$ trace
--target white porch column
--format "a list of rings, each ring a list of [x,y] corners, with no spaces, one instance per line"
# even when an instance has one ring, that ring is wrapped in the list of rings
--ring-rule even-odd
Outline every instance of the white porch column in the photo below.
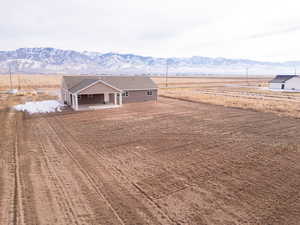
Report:
[[[114,103],[116,106],[117,102],[117,93],[114,93]]]
[[[75,94],[75,110],[78,110],[78,96],[79,95]]]
[[[74,94],[71,94],[72,102],[71,101],[72,104],[71,105],[74,110],[75,110],[75,101]]]
[[[122,105],[122,92],[120,92],[119,95],[119,104]]]
[[[109,101],[109,93],[104,93],[104,101],[106,105]]]

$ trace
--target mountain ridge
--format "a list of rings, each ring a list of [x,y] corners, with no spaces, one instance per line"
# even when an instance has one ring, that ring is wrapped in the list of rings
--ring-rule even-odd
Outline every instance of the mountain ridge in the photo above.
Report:
[[[292,73],[295,67],[300,66],[300,61],[273,62],[259,61],[247,59],[232,59],[220,57],[214,58],[201,56],[183,57],[175,57],[165,58],[146,56],[142,56],[134,54],[124,54],[112,52],[105,53],[85,51],[65,50],[48,47],[40,47],[38,48],[21,48],[9,51],[0,51],[0,73],[7,73],[10,67],[13,72],[20,73],[40,73],[79,74],[144,74],[155,75],[164,74],[166,70],[166,64],[168,64],[169,73],[174,75],[209,74],[218,74],[222,75],[229,74],[244,74],[246,69],[249,68],[251,74],[256,75],[267,75],[283,73]]]

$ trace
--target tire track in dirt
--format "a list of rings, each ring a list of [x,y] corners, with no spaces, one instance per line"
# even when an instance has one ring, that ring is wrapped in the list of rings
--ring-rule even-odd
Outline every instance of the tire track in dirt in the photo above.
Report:
[[[26,207],[26,212],[25,219],[27,224],[84,224],[88,225],[93,224],[120,224],[117,219],[114,219],[113,213],[106,207],[104,201],[98,198],[90,183],[87,184],[85,174],[81,173],[66,153],[60,141],[47,122],[43,117],[28,117],[26,128],[26,137],[22,137],[23,140],[22,145],[23,162],[22,169],[25,184],[24,188],[26,193],[24,195]]]
[[[12,116],[9,112],[8,108],[0,110],[0,121],[2,130],[0,138],[0,198],[0,222],[3,222],[5,224],[14,224],[15,213],[14,196],[15,192],[14,191],[15,179],[14,181],[15,176],[14,174],[15,170],[14,157],[13,153],[14,149],[14,142],[12,133],[14,129],[12,121]]]
[[[22,176],[23,185],[22,186],[24,198],[25,214],[24,219],[27,224],[75,224],[77,223],[70,209],[72,209],[68,203],[68,188],[62,184],[55,170],[55,166],[53,160],[49,158],[45,149],[47,144],[48,138],[44,131],[45,127],[44,128],[37,117],[33,122],[31,118],[24,122],[26,124],[22,131],[23,135],[20,139],[22,148]],[[50,155],[53,149],[49,149]]]
[[[23,113],[16,113],[15,124],[15,132],[14,149],[14,153],[15,173],[14,200],[14,216],[13,223],[16,225],[21,225],[25,224],[24,221],[24,214],[22,200],[22,195],[21,182],[19,164],[20,166],[19,155],[19,148],[18,150],[19,142],[19,124],[22,123],[22,117]]]
[[[48,139],[42,142],[46,144],[44,147],[44,155],[48,158],[49,166],[51,167],[60,183],[66,190],[66,194],[63,198],[70,203],[68,209],[73,211],[73,220],[80,224],[122,224],[114,214],[106,203],[104,198],[95,190],[93,184],[85,172],[86,171],[81,170],[75,162],[74,164],[74,158],[65,148],[64,144],[57,135],[46,119],[42,118],[40,120],[40,128],[45,129],[44,134],[48,136]],[[57,180],[52,183],[57,183]],[[90,202],[92,198],[93,203]],[[104,204],[102,207],[101,204]],[[107,207],[104,207],[105,204]]]
[[[120,218],[123,222],[123,224],[127,224],[129,221],[127,223],[127,217],[125,221],[118,215],[120,214],[125,216],[122,208],[118,208],[118,211],[122,211],[118,212],[113,208],[116,206],[113,206],[111,200],[112,196],[105,197],[107,194],[108,193],[104,194],[101,189],[97,184],[97,182],[93,179],[93,175],[91,175],[89,170],[83,168],[81,164],[76,158],[75,153],[71,153],[73,149],[74,152],[74,145],[72,149],[71,151],[69,147],[64,143],[70,143],[72,142],[70,141],[66,141],[68,142],[63,143],[65,147],[65,148],[73,159],[76,164],[82,169],[85,174],[87,174],[86,176],[90,178],[92,183],[94,184],[95,188],[97,188],[101,194],[106,199],[107,199],[108,204],[110,204],[112,208],[115,212]],[[56,117],[52,117],[50,122],[49,120],[49,124],[56,133],[58,137],[61,137],[62,132],[63,134],[68,136],[71,140],[76,143],[77,147],[81,151],[82,151],[81,146],[77,144],[75,140],[76,140],[73,136],[68,130],[64,128],[60,122],[58,121]],[[134,223],[146,223],[144,222],[137,222],[140,220],[138,215],[137,214],[133,219],[138,221],[134,222],[130,222],[130,224]],[[155,218],[151,218],[153,219],[147,222],[153,224],[157,224],[158,222],[159,221],[155,222]],[[107,165],[101,165],[103,168],[102,172],[103,171],[107,172]],[[99,158],[99,154],[98,156],[97,155],[94,150],[93,153],[96,157],[97,158]],[[158,206],[156,204],[152,202],[154,207]],[[109,184],[102,183],[102,187],[103,185],[105,186]],[[128,209],[127,208],[129,214],[130,211],[133,210],[128,208]],[[106,178],[101,177],[105,179],[100,182],[105,182]],[[118,195],[114,197],[119,197],[119,193],[114,193]],[[172,220],[171,220],[167,223],[169,223],[173,224]],[[148,211],[145,207],[144,212],[144,213]],[[144,207],[144,206],[140,205],[139,208]],[[159,209],[160,213],[164,212]],[[134,199],[130,200],[128,198],[128,201],[132,201]],[[168,218],[170,218],[166,215],[163,215]],[[98,176],[103,176],[100,174],[98,174]],[[57,134],[58,130],[60,135]],[[151,214],[147,215],[152,217]],[[98,163],[99,165],[99,159],[98,161],[97,159]],[[136,205],[136,203],[138,202],[134,201]],[[126,203],[124,204],[130,204],[128,203],[130,202]],[[131,217],[129,216],[128,216],[129,219]],[[94,160],[90,160],[91,162]],[[90,151],[86,151],[89,152],[90,154]],[[95,159],[94,156],[93,159]],[[110,181],[112,181],[111,178]]]
[[[55,130],[49,122],[45,119],[50,127],[57,137],[57,141],[58,139],[61,145],[62,145],[69,156],[73,161],[82,173],[84,174],[91,185],[95,190],[98,195],[101,199],[104,199],[108,206],[122,225],[124,225],[125,224],[118,214],[107,199],[102,193],[100,189],[94,181],[92,177],[84,170],[80,164],[74,157],[71,151],[60,139]]]
[[[24,224],[23,219],[22,196],[20,188],[19,160],[18,143],[18,126],[21,114],[13,111],[12,109],[7,108],[0,111],[0,115],[1,121],[5,123],[0,125],[3,129],[0,142],[0,162],[0,221],[9,224],[20,225]]]
[[[74,205],[69,201],[69,197],[67,188],[57,174],[50,162],[51,161],[48,156],[47,154],[46,147],[42,141],[39,141],[41,148],[44,159],[45,157],[46,165],[47,169],[51,175],[52,180],[53,178],[53,183],[60,197],[56,198],[61,200],[60,206],[62,206],[61,210],[64,210],[64,214],[68,215],[68,219],[70,219],[72,224],[79,224],[80,219],[76,216],[76,212],[74,212]],[[37,133],[41,133],[41,127],[38,127]]]
[[[159,212],[160,213],[169,220],[168,222],[172,224],[180,224],[177,222],[166,213],[163,209],[152,197],[148,195],[146,191],[145,191],[135,182],[129,177],[125,175],[123,171],[114,165],[108,162],[107,163],[107,167],[108,167],[110,171],[116,171],[119,173],[113,173],[115,177],[119,177],[119,180],[125,182],[127,186],[131,185],[139,192],[150,202],[150,206],[156,208]],[[93,146],[89,146],[89,147],[100,160],[105,161],[106,161],[106,158],[96,150]],[[132,141],[125,143],[121,145],[114,145],[114,147],[136,143],[140,143],[141,141],[142,140],[138,140],[136,141]],[[148,155],[153,161],[158,161],[153,157],[149,155]],[[168,169],[164,167],[164,170],[168,171]]]

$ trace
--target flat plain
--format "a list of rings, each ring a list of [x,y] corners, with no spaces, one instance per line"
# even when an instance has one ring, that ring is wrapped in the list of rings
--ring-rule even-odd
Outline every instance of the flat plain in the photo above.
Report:
[[[159,98],[157,102],[134,103],[115,109],[79,112],[66,111],[58,113],[31,115],[13,110],[11,105],[31,99],[55,98],[51,96],[13,96],[1,94],[0,125],[0,224],[163,224],[229,225],[234,224],[280,225],[284,224],[297,225],[300,220],[300,122],[297,118],[264,111],[204,103],[192,96],[189,98],[175,99],[174,95]],[[168,88],[160,91],[170,91]]]
[[[287,92],[271,91],[267,89],[268,83],[273,77],[249,77],[248,79],[244,77],[214,77],[205,76],[201,77],[167,77],[151,77],[160,89],[159,92],[161,96],[166,96],[176,98],[181,98],[219,105],[249,109],[265,112],[272,112],[280,115],[300,118],[300,92]],[[14,74],[12,77],[13,88],[21,89],[27,92],[37,92],[45,94],[53,94],[53,90],[59,90],[61,79],[61,75],[34,75]],[[10,86],[10,77],[7,75],[0,75],[0,91],[7,90]]]

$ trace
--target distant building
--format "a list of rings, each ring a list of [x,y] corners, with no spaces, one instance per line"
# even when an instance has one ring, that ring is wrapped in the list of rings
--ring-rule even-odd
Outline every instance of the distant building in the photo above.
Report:
[[[274,79],[269,82],[269,88],[272,89],[290,90],[300,90],[300,76],[296,75],[277,75]]]
[[[150,77],[142,76],[90,76],[85,75],[81,76],[62,76],[61,96],[64,103],[70,106],[75,110],[94,107],[103,105],[121,105],[124,103],[148,101],[153,100],[157,100],[157,87]]]

